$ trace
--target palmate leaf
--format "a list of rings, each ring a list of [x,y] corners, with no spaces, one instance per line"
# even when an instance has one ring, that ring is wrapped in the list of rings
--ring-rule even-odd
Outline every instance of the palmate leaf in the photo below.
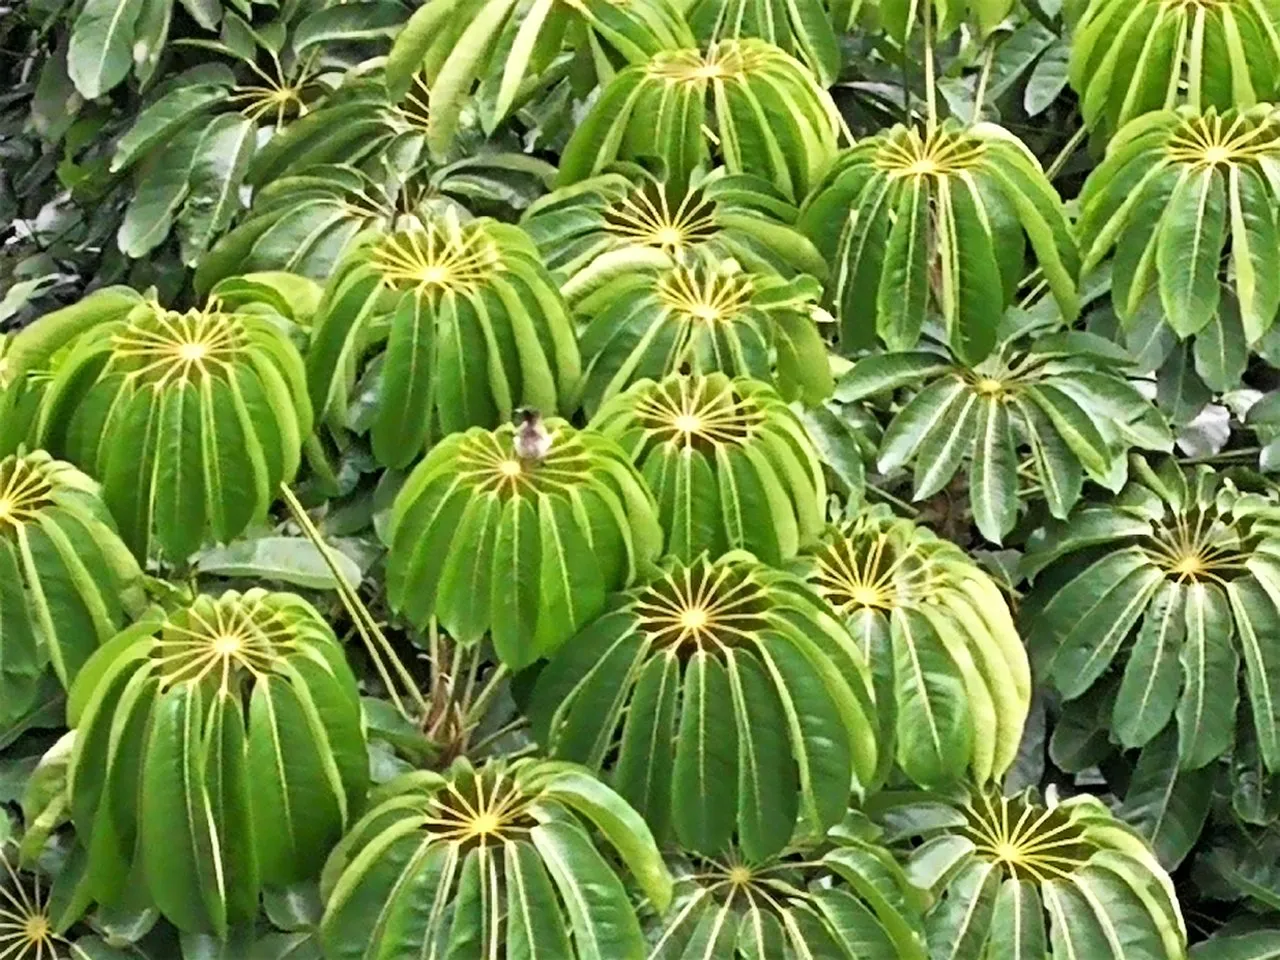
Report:
[[[762,39],[797,57],[807,65],[823,87],[830,87],[839,77],[842,57],[838,39],[826,6],[821,0],[776,0],[764,4],[745,0],[696,0],[687,11],[690,24],[699,43],[706,44],[720,40],[746,37]]]
[[[13,857],[8,835],[4,834],[0,843],[0,901],[4,902],[4,912],[0,916],[0,942],[4,942],[13,960],[74,960],[81,951],[63,934],[79,916],[68,916],[64,885],[52,887],[39,872],[24,873]]]
[[[286,332],[292,318],[278,312],[289,307],[268,285],[232,281],[227,305],[215,289],[204,310],[168,311],[155,302],[123,303],[69,343],[43,393],[31,433],[32,442],[68,459],[102,481],[104,499],[129,546],[140,559],[157,556],[180,563],[207,541],[226,543],[266,515],[280,483],[293,479],[300,462],[302,443],[311,432],[312,416],[301,358]]]
[[[850,795],[868,789],[876,772],[877,746],[868,664],[851,635],[835,620],[826,604],[793,575],[767,567],[745,552],[730,552],[713,563],[702,557],[688,565],[672,559],[648,583],[616,596],[551,661],[537,678],[529,710],[540,740],[554,756],[608,771],[614,788],[643,815],[661,843],[673,836],[684,847],[713,857],[735,841],[751,860],[769,857],[783,849],[797,830],[819,837],[844,814]]]
[[[656,499],[666,539],[666,552],[688,562],[705,551],[716,557],[731,549],[744,549],[774,566],[792,557],[801,546],[814,542],[823,528],[822,506],[827,497],[821,458],[798,418],[772,388],[762,382],[713,374],[705,376],[673,376],[659,382],[641,381],[602,407],[590,426],[617,441],[635,463]]]
[[[247,52],[220,44],[214,47],[239,59],[234,70],[218,63],[198,65],[163,85],[119,141],[111,160],[111,172],[134,170],[137,185],[117,237],[122,252],[140,259],[160,244],[176,224],[185,264],[195,266],[208,248],[229,227],[241,208],[241,189],[248,179],[264,126],[279,131],[291,120],[304,115],[329,92],[313,59],[284,60],[237,17],[250,38]],[[269,73],[257,64],[256,58],[268,64]]]
[[[571,410],[566,395],[579,378],[579,350],[563,301],[527,235],[516,227],[485,218],[461,223],[456,211],[448,210],[392,232],[370,231],[359,240],[333,272],[318,310],[307,359],[307,376],[319,416],[338,429],[350,429],[349,407],[354,386],[373,356],[381,363],[380,387],[372,417],[371,438],[374,455],[385,465],[400,468],[410,465],[434,439],[474,426],[495,427],[523,405],[551,414]]]
[[[829,530],[821,543],[804,551],[802,568],[810,584],[831,604],[855,639],[862,659],[871,665],[883,751],[880,775],[886,777],[892,761],[912,780],[926,787],[940,787],[970,776],[981,784],[1003,776],[1016,757],[1031,699],[1031,670],[1007,606],[995,582],[954,545],[880,508],[866,511],[852,521]]]
[[[316,876],[330,847],[362,811],[368,779],[368,763],[357,686],[338,640],[314,608],[297,596],[254,590],[200,598],[173,612],[153,611],[100,648],[84,667],[71,690],[67,721],[78,731],[68,776],[72,818],[88,850],[86,881],[93,897],[103,904],[123,904],[141,882],[148,898],[178,929],[226,936],[228,928],[254,919],[262,887],[285,885]]]
[[[42,451],[0,459],[0,729],[6,729],[33,708],[44,677],[51,670],[63,686],[69,686],[97,646],[114,635],[143,600],[137,586],[142,574],[131,553],[118,535],[95,482],[69,464],[54,460]]]
[[[637,0],[623,5],[602,0],[572,3],[561,0],[432,0],[414,14],[396,40],[387,63],[386,78],[391,96],[398,101],[421,70],[431,90],[427,142],[437,156],[448,154],[456,136],[463,105],[478,83],[477,104],[484,129],[490,134],[526,98],[566,44],[574,48],[599,83],[607,82],[620,65],[639,63],[662,50],[685,47],[694,41],[678,5],[665,0]]]
[[[1207,4],[1169,4],[1148,0],[1132,3],[1115,0],[1091,0],[1075,28],[1069,67],[1070,83],[1079,95],[1086,126],[1109,136],[1142,115],[1187,104],[1194,110],[1209,108],[1247,108],[1272,99],[1280,89],[1276,82],[1280,68],[1280,6],[1273,0],[1229,0]]]
[[[1280,667],[1268,638],[1280,623],[1279,507],[1274,494],[1251,493],[1206,467],[1184,472],[1168,461],[1155,468],[1134,457],[1134,477],[1113,504],[1086,505],[1033,541],[1025,559],[1025,572],[1039,582],[1023,608],[1032,654],[1043,659],[1054,686],[1068,699],[1084,696],[1111,668],[1123,671],[1120,692],[1115,701],[1111,737],[1126,748],[1145,746],[1172,723],[1177,727],[1177,765],[1182,770],[1200,770],[1231,749],[1236,738],[1236,689],[1245,691],[1264,769],[1280,770],[1280,705],[1275,695]]]
[[[1112,252],[1112,298],[1117,314],[1130,326],[1136,323],[1146,298],[1157,295],[1166,321],[1179,340],[1198,333],[1220,343],[1234,342],[1242,325],[1244,341],[1254,344],[1272,326],[1280,301],[1280,228],[1277,224],[1274,165],[1280,154],[1280,125],[1267,105],[1247,110],[1197,113],[1189,107],[1150,114],[1128,124],[1110,143],[1106,158],[1089,177],[1082,192],[1079,231],[1086,249],[1084,268],[1087,273]],[[1238,305],[1238,319],[1219,308],[1221,287],[1226,284]]]
[[[1052,516],[1064,520],[1079,498],[1085,476],[1115,492],[1124,483],[1127,452],[1133,447],[1169,453],[1174,439],[1160,414],[1128,379],[1126,362],[1092,347],[1095,341],[1085,336],[1053,334],[1028,343],[1010,339],[983,362],[969,367],[943,353],[922,351],[878,354],[858,361],[836,386],[836,399],[847,402],[900,392],[903,401],[887,427],[880,451],[879,469],[885,473],[914,465],[914,498],[923,500],[944,488],[958,471],[967,475],[974,521],[985,538],[998,544],[1013,529],[1023,497],[1018,486],[1025,461]],[[946,457],[937,455],[957,436],[966,441],[964,448]],[[962,432],[956,429],[960,422],[973,425]]]
[[[196,290],[206,291],[223,278],[241,273],[271,270],[291,271],[316,280],[325,281],[370,231],[391,233],[397,225],[424,222],[458,207],[501,212],[523,205],[540,193],[553,168],[534,158],[513,154],[481,154],[426,171],[403,182],[393,177],[377,178],[345,163],[307,167],[302,172],[274,179],[255,195],[254,203],[242,221],[201,258],[195,277]]]
[[[1116,819],[1102,802],[1086,794],[1046,807],[1029,794],[1006,799],[979,791],[951,796],[895,794],[869,806],[868,812],[888,830],[895,843],[901,843],[908,879],[937,898],[924,923],[931,957],[999,958],[1006,960],[1185,960],[1186,930],[1171,881],[1142,840]]]
[[[833,158],[842,132],[842,121],[830,96],[799,61],[762,39],[720,40],[702,49],[669,50],[617,73],[571,136],[561,159],[559,184],[568,186],[605,171],[615,161],[657,157],[664,163],[669,190],[685,190],[696,169],[721,163],[731,174],[746,173],[765,179],[792,202],[800,202]]]
[[[752,273],[774,272],[788,279],[800,272],[825,277],[826,263],[811,242],[793,227],[798,210],[769,183],[754,176],[728,173],[721,167],[704,176],[697,172],[687,191],[679,191],[637,165],[628,165],[555,191],[533,203],[521,220],[554,274],[563,278],[562,291],[569,297],[632,270],[694,261],[699,255],[719,260],[733,260]]]
[[[310,175],[319,166],[355,167],[382,184],[389,180],[407,189],[410,183],[462,199],[469,194],[461,182],[471,177],[471,194],[481,201],[500,202],[517,209],[540,194],[555,177],[555,167],[521,151],[517,137],[488,138],[474,121],[458,132],[457,141],[444,159],[433,157],[427,147],[431,110],[425,72],[414,73],[406,90],[393,99],[388,93],[386,79],[379,74],[348,81],[325,100],[276,134],[255,156],[245,181],[266,190],[283,177]],[[493,180],[490,197],[478,189]],[[479,212],[491,213],[482,204]],[[514,199],[523,196],[523,204]]]
[[[426,955],[523,957],[532,960],[644,960],[645,941],[621,873],[625,870],[659,913],[667,909],[673,883],[646,824],[616,793],[573,765],[537,760],[493,762],[477,768],[461,758],[442,774],[426,772],[407,774],[380,790],[380,803],[353,827],[331,855],[321,884],[327,908],[320,928],[326,957],[341,960],[376,956],[385,960],[412,960]]]
[[[579,389],[581,403],[590,415],[637,380],[660,379],[674,372],[711,373],[745,376],[772,384],[785,399],[816,403],[830,395],[833,385],[826,348],[818,328],[820,284],[814,277],[801,274],[788,281],[773,273],[748,273],[732,261],[719,262],[700,254],[687,265],[665,266],[660,262],[645,270],[630,270],[578,295],[570,306],[582,324],[579,342],[585,367]]]
[[[1027,147],[1003,129],[987,123],[965,128],[949,121],[930,134],[900,125],[866,139],[839,155],[803,205],[799,225],[832,265],[825,294],[840,322],[840,349],[849,356],[882,340],[892,351],[914,348],[931,307],[939,313],[953,351],[968,364],[980,363],[996,346],[996,330],[1018,284],[1030,267],[1027,245],[1066,321],[1071,322],[1079,311],[1076,284],[1079,266],[1075,242],[1059,198]]]
[[[391,606],[416,625],[425,626],[433,616],[457,641],[473,645],[489,633],[499,659],[516,670],[548,655],[605,608],[606,596],[633,581],[642,567],[656,559],[663,542],[653,497],[620,446],[595,431],[574,429],[562,420],[546,422],[548,447],[538,455],[519,448],[511,424],[492,432],[477,428],[445,437],[415,469],[396,497],[388,530],[387,591]]]
[[[790,848],[780,856],[753,861],[734,848],[715,858],[688,855],[671,858],[676,877],[674,902],[652,946],[647,960],[759,960],[776,957],[822,957],[831,960],[872,960],[892,957],[898,960],[927,960],[921,919],[923,897],[910,884],[888,850],[854,835]]]

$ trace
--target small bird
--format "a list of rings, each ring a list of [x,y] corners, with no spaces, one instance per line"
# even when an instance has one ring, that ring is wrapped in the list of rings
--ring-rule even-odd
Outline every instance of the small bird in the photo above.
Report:
[[[518,425],[515,436],[515,451],[520,459],[541,462],[547,455],[551,446],[552,438],[545,427],[540,413],[536,409],[525,407],[516,411],[516,421]]]

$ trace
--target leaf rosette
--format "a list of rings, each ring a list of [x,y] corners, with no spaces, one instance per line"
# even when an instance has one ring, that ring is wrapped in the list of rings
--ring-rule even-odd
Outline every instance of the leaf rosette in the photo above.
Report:
[[[248,283],[243,296],[233,289],[234,306],[225,306],[216,291],[203,310],[171,311],[148,299],[120,300],[117,311],[100,313],[66,345],[41,399],[33,440],[101,480],[104,499],[130,548],[141,560],[156,555],[177,564],[209,540],[225,544],[265,516],[280,484],[292,480],[299,466],[302,444],[311,431],[312,416],[301,358],[287,331],[290,323],[267,298],[254,302],[265,286]]]
[[[760,860],[780,852],[798,832],[819,838],[844,815],[851,793],[861,793],[875,778],[877,751],[869,669],[862,652],[825,603],[792,574],[765,566],[747,553],[734,551],[713,562],[704,556],[687,565],[671,558],[650,582],[611,598],[601,614],[565,645],[538,676],[529,710],[541,743],[555,756],[609,772],[613,787],[644,816],[661,844],[673,838],[685,848],[715,857],[735,842],[747,857]]]
[[[1248,109],[1198,113],[1189,108],[1152,113],[1128,124],[1109,144],[1106,157],[1090,175],[1082,191],[1079,233],[1086,247],[1084,267],[1086,273],[1111,253],[1111,294],[1115,310],[1127,328],[1135,325],[1148,302],[1180,340],[1198,333],[1210,346],[1241,338],[1252,345],[1272,326],[1280,303],[1280,236],[1276,208],[1280,193],[1275,182],[1276,163],[1280,163],[1280,120],[1269,105]],[[1230,290],[1238,310],[1221,310],[1223,286]]]
[[[748,173],[766,180],[793,202],[801,201],[835,155],[843,125],[833,100],[803,64],[771,43],[753,38],[714,41],[704,49],[667,50],[642,63],[624,69],[608,84],[571,137],[561,157],[560,185],[570,185],[602,172],[615,161],[658,157],[664,162],[668,183],[678,187],[689,183],[696,169],[722,163],[731,174]]]
[[[1087,505],[1030,543],[1023,570],[1036,584],[1024,607],[1029,646],[1055,688],[1069,701],[1083,696],[1108,675],[1119,674],[1120,684],[1111,719],[1111,738],[1126,748],[1147,745],[1172,722],[1177,724],[1177,760],[1180,770],[1198,770],[1230,751],[1236,741],[1238,690],[1243,689],[1262,767],[1280,773],[1280,657],[1270,640],[1280,629],[1280,504],[1274,494],[1252,493],[1206,466],[1184,471],[1168,460],[1153,468],[1135,457],[1132,481],[1113,502]]]
[[[1127,452],[1134,447],[1169,452],[1174,441],[1161,415],[1127,378],[1128,362],[1115,346],[1078,333],[1051,334],[1025,345],[1010,340],[977,366],[967,366],[942,353],[924,351],[880,354],[859,360],[837,385],[835,398],[848,403],[905,390],[886,430],[879,454],[878,470],[886,474],[913,464],[913,499],[927,499],[944,489],[959,471],[966,476],[974,520],[984,537],[998,544],[1014,527],[1028,485],[1038,489],[1053,517],[1064,519],[1079,499],[1085,477],[1117,492],[1127,479]]]
[[[566,47],[572,49],[583,71],[600,83],[608,82],[620,65],[642,62],[660,51],[692,45],[693,37],[678,5],[667,0],[432,0],[417,11],[397,37],[386,66],[387,85],[392,97],[399,99],[421,74],[430,88],[427,140],[432,152],[442,157],[452,147],[466,101],[475,86],[475,102],[485,133],[491,133],[525,100],[538,89]]]
[[[1272,0],[1141,0],[1135,3],[1119,0],[1091,0],[1074,30],[1069,67],[1069,81],[1079,95],[1086,126],[1110,137],[1139,116],[1188,104],[1193,108],[1249,108],[1280,93],[1280,6]]]
[[[207,290],[229,275],[248,272],[285,270],[324,282],[369,232],[393,233],[400,226],[411,227],[451,210],[506,213],[540,195],[555,169],[534,158],[502,153],[483,153],[425,171],[402,182],[395,175],[374,176],[346,163],[315,165],[271,180],[254,194],[254,203],[239,224],[225,235],[200,262],[194,277],[197,291]]]
[[[298,596],[255,590],[200,597],[173,612],[152,612],[100,648],[81,671],[68,701],[68,722],[78,732],[68,776],[72,818],[88,851],[85,883],[96,900],[118,904],[140,885],[162,914],[181,929],[226,935],[228,928],[254,919],[263,887],[285,885],[317,876],[328,851],[362,810],[368,781],[368,761],[357,685],[339,641],[314,608]]]
[[[56,890],[47,883],[42,883],[38,874],[25,875],[18,872],[7,856],[7,842],[0,842],[0,945],[3,949],[5,960],[83,960],[88,955],[63,935],[65,924],[69,926]]]
[[[919,887],[932,893],[937,901],[924,920],[930,957],[1043,957],[1049,960],[1183,960],[1186,955],[1186,931],[1171,881],[1144,842],[1093,796],[1081,795],[1045,806],[1029,793],[1007,798],[975,790],[967,795],[887,795],[870,814],[885,826],[885,842],[902,846],[907,876]]]
[[[984,122],[967,128],[948,120],[931,133],[900,125],[862,140],[836,158],[802,207],[799,225],[832,265],[826,292],[840,322],[840,347],[847,355],[873,346],[878,336],[891,351],[915,348],[931,310],[936,310],[953,351],[966,362],[978,363],[996,347],[998,324],[1029,269],[1028,250],[1066,321],[1075,320],[1079,307],[1076,286],[1079,264],[1075,240],[1058,195],[1027,146],[1003,128]]]
[[[648,960],[753,960],[777,957],[821,957],[833,960],[925,960],[921,893],[910,885],[888,849],[851,836],[835,843],[802,847],[765,860],[751,861],[735,850],[714,858],[691,856],[683,858],[676,876],[674,903]]]
[[[523,404],[549,414],[567,407],[564,394],[576,384],[580,368],[575,333],[558,291],[528,236],[516,227],[485,218],[462,223],[453,211],[391,232],[370,232],[337,267],[318,310],[307,360],[307,376],[320,418],[346,428],[353,391],[371,353],[380,365],[380,383],[369,433],[374,454],[386,467],[403,468],[414,462],[431,440],[475,426],[495,427]]]
[[[569,298],[628,271],[688,263],[701,256],[714,260],[733,260],[752,273],[775,273],[788,279],[801,272],[824,277],[827,264],[809,240],[792,227],[799,211],[770,184],[754,176],[728,174],[721,168],[704,177],[697,176],[684,192],[638,167],[627,166],[624,170],[604,173],[550,193],[532,204],[521,222],[538,247],[549,269],[564,278],[561,291]]]
[[[885,764],[893,760],[912,781],[934,789],[970,776],[981,784],[1002,777],[1016,758],[1032,695],[1029,663],[1003,595],[993,580],[955,545],[882,508],[864,512],[855,519],[830,529],[823,543],[803,552],[806,581],[835,611],[858,646],[859,658],[872,667]]]
[[[133,171],[135,186],[116,238],[120,248],[128,256],[141,259],[161,244],[175,226],[180,241],[182,261],[194,267],[241,210],[241,194],[261,142],[307,112],[328,95],[330,85],[314,55],[299,57],[258,33],[237,17],[228,21],[228,42],[188,41],[234,59],[234,69],[218,62],[198,65],[161,85],[117,143],[111,161],[110,172]],[[138,5],[120,1],[108,17],[108,29],[138,10]]]
[[[493,432],[477,428],[445,437],[415,469],[396,497],[388,530],[387,591],[391,606],[420,628],[433,617],[459,642],[471,645],[489,633],[499,659],[516,670],[550,654],[605,607],[606,596],[634,580],[642,567],[656,559],[663,545],[654,498],[621,447],[596,431],[576,430],[565,421],[552,419],[545,424],[549,446],[541,458],[521,455],[514,426],[506,425]]]
[[[98,484],[69,464],[55,460],[42,450],[0,459],[0,608],[5,614],[0,619],[0,730],[26,714],[36,703],[48,667],[66,688],[98,645],[114,636],[142,595],[133,598],[142,571],[122,540],[100,496]]]
[[[590,426],[618,442],[636,465],[656,499],[666,539],[666,552],[688,562],[705,552],[716,558],[731,549],[746,549],[767,564],[777,565],[793,556],[801,545],[815,541],[825,525],[822,510],[827,497],[822,461],[800,420],[770,386],[757,381],[712,374],[705,376],[673,376],[659,382],[641,381],[602,407]]]
[[[705,44],[725,39],[754,37],[766,40],[802,61],[816,77],[823,87],[830,87],[838,80],[842,63],[842,54],[837,33],[826,5],[820,0],[795,0],[754,3],[747,0],[694,0],[687,12],[690,25],[699,43]]]
[[[537,760],[493,761],[478,767],[461,758],[443,773],[411,772],[379,789],[379,801],[335,848],[321,882],[327,904],[320,930],[326,957],[342,960],[377,956],[386,960],[410,960],[427,955],[546,956],[564,960],[643,960],[646,947],[641,927],[623,879],[629,877],[658,912],[670,902],[672,881],[645,822],[613,791],[573,765]]]
[[[578,390],[588,416],[639,379],[661,379],[673,373],[707,374],[717,372],[759,380],[773,385],[784,398],[816,403],[830,395],[834,384],[824,341],[818,329],[820,282],[805,274],[787,281],[775,274],[749,273],[731,261],[717,262],[703,257],[688,265],[626,272],[584,294],[570,305],[582,324],[579,344],[586,367]]]

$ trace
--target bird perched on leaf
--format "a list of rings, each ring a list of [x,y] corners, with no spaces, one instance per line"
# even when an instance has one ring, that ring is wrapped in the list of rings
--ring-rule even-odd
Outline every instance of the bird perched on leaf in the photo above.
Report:
[[[550,449],[552,439],[543,422],[541,414],[536,409],[525,407],[516,411],[517,428],[514,442],[516,454],[523,460],[541,461],[546,457]]]

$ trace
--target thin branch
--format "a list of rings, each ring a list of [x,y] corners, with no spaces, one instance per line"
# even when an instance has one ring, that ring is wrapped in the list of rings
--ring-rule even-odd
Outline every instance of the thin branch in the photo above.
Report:
[[[930,135],[936,130],[938,123],[938,113],[934,57],[933,0],[923,0],[924,64],[927,112],[927,130]]]
[[[347,582],[334,556],[333,550],[320,534],[303,507],[286,483],[280,483],[281,492],[293,518],[307,538],[320,553],[335,580],[339,595],[351,616],[371,658],[398,711],[408,722],[414,722],[414,718],[397,692],[383,657],[388,661],[403,684],[408,695],[424,715],[429,707],[412,675],[405,666],[373,617],[358,595]]]
[[[1067,143],[1057,155],[1046,170],[1046,178],[1051,181],[1059,174],[1066,163],[1088,134],[1087,128],[1082,125],[1072,136]]]
[[[993,65],[996,46],[994,34],[985,41],[985,52],[976,90],[970,125],[976,124],[981,121],[981,115]]]

